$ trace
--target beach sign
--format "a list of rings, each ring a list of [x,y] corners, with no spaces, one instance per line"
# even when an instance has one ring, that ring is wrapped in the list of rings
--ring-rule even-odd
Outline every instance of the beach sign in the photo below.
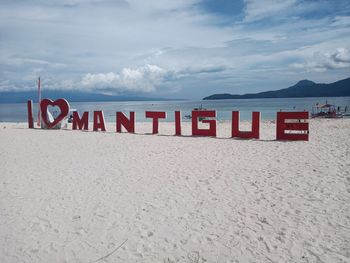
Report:
[[[307,121],[309,118],[309,114],[306,110],[302,112],[277,112],[276,127],[276,140],[285,140],[293,141],[298,140],[305,141],[309,141],[309,124]],[[61,128],[61,123],[68,118],[70,107],[67,100],[62,98],[54,101],[47,99],[41,100],[40,104],[41,118],[42,124],[41,128],[48,129],[57,129]],[[192,131],[192,136],[199,136],[216,137],[217,125],[215,110],[193,110],[191,123]],[[239,111],[232,111],[232,117],[231,138],[252,139],[260,139],[260,112],[252,112],[251,130],[247,131],[241,131],[239,127],[240,122],[239,118],[240,116]],[[135,112],[131,111],[127,117],[123,112],[116,112],[116,132],[121,133],[123,129],[129,133],[135,133]],[[72,130],[89,130],[89,112],[83,112],[81,116],[76,110],[72,115]],[[167,113],[163,111],[145,111],[145,117],[152,120],[152,134],[159,134],[159,120],[167,118]],[[106,131],[104,114],[102,110],[93,111],[93,131]],[[33,105],[32,100],[27,100],[28,120],[28,128],[34,128]],[[181,136],[181,111],[174,111],[175,119],[175,136]],[[60,112],[56,117],[52,116],[48,110],[49,106],[58,108]],[[200,123],[208,124],[206,128],[200,128]]]
[[[69,103],[64,99],[60,99],[53,101],[49,99],[43,99],[40,104],[40,108],[42,119],[47,129],[50,129],[54,127],[58,124],[65,118],[66,118],[69,112]],[[60,110],[60,114],[51,122],[49,121],[48,114],[48,107],[50,106],[55,107],[55,106],[59,108]]]

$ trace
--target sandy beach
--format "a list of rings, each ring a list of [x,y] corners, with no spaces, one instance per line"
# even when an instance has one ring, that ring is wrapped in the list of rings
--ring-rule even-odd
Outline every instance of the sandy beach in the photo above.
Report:
[[[325,120],[310,120],[310,142],[275,142],[275,124],[271,121],[262,121],[261,126],[261,140],[245,140],[229,139],[231,126],[229,122],[218,123],[218,138],[174,136],[174,125],[170,123],[160,123],[160,135],[150,135],[152,123],[136,123],[136,134],[117,134],[113,123],[108,124],[108,132],[27,129],[26,123],[0,123],[0,183],[0,262],[251,262],[350,262],[350,119]],[[183,125],[184,136],[190,134],[190,122]]]

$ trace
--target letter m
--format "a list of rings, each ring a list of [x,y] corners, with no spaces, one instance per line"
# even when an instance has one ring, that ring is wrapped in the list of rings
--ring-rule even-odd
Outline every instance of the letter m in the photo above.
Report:
[[[84,112],[81,118],[80,117],[78,112],[76,111],[74,111],[73,114],[73,125],[72,129],[75,130],[77,129],[82,130],[88,130],[89,113],[88,112]]]

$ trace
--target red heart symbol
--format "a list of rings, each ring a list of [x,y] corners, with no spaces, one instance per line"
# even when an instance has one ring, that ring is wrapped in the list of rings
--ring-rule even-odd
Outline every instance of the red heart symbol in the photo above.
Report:
[[[43,122],[46,124],[48,129],[50,129],[54,127],[68,115],[69,111],[69,103],[64,99],[60,99],[53,101],[49,99],[43,99],[40,104],[41,114]],[[53,122],[49,122],[48,119],[47,114],[47,110],[48,106],[56,106],[60,108],[60,114],[55,118]]]

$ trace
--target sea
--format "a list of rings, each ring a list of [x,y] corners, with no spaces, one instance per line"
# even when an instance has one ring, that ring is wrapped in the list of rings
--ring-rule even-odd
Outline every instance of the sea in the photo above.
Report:
[[[184,116],[190,115],[192,110],[196,108],[200,108],[217,111],[217,120],[222,121],[231,120],[231,111],[240,111],[240,120],[250,120],[252,111],[257,111],[261,112],[261,119],[266,120],[272,120],[276,119],[276,112],[281,111],[307,111],[312,112],[313,108],[317,103],[321,104],[328,103],[344,109],[346,106],[350,111],[350,97],[335,97],[329,98],[314,97],[310,98],[277,98],[255,99],[214,100],[210,100],[192,101],[188,100],[176,101],[130,101],[116,102],[70,102],[70,108],[78,110],[81,113],[85,111],[90,112],[89,117],[92,122],[92,112],[96,110],[103,110],[106,122],[115,122],[116,115],[116,111],[123,111],[128,116],[129,111],[134,111],[136,115],[136,120],[140,122],[151,121],[145,118],[145,111],[165,111],[167,115],[166,121],[170,122],[174,121],[174,111],[178,110],[182,111],[183,121],[191,121]],[[14,103],[12,104],[0,104],[0,122],[27,122],[27,108],[26,103]],[[38,109],[38,105],[34,102],[34,116]],[[57,115],[57,109],[51,108],[53,115]]]

